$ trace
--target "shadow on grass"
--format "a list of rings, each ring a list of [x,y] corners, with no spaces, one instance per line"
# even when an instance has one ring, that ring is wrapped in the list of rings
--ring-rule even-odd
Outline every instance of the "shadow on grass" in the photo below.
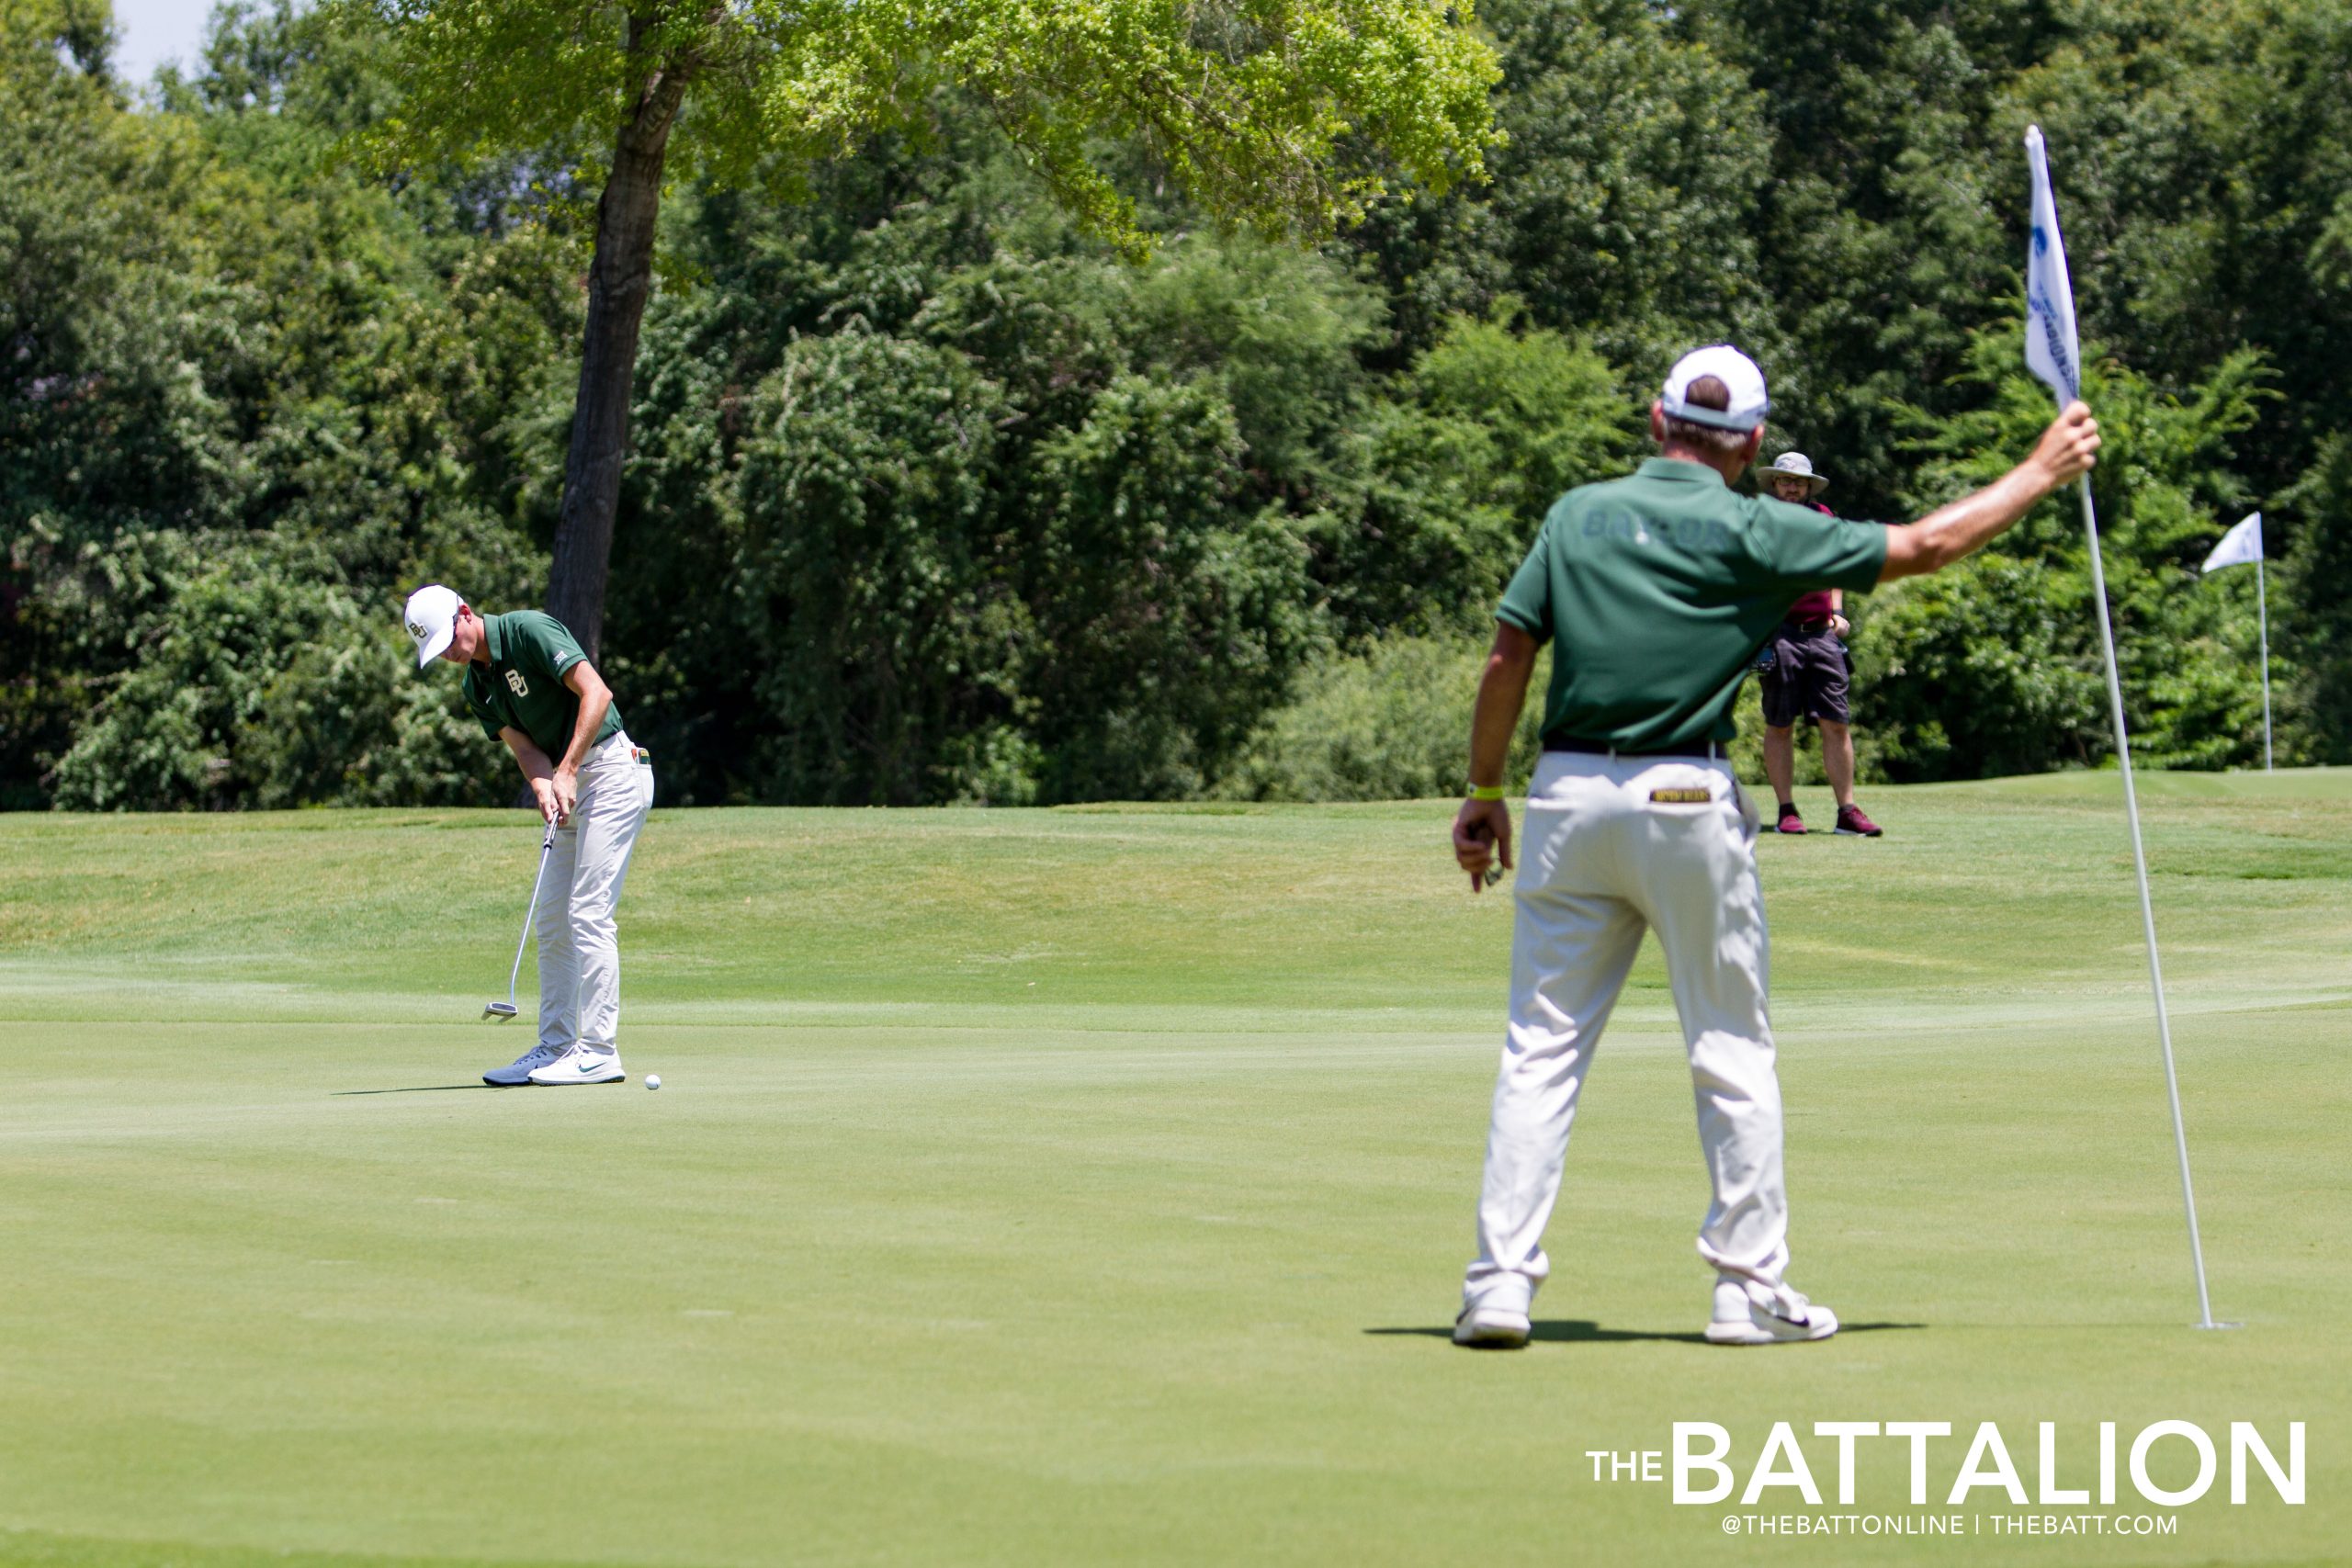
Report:
[[[1702,1332],[1670,1332],[1604,1328],[1592,1320],[1536,1320],[1531,1325],[1531,1341],[1551,1343],[1598,1343],[1670,1342],[1710,1344]],[[1443,1326],[1373,1327],[1363,1331],[1366,1336],[1433,1337],[1451,1340],[1451,1325]],[[1838,1336],[1882,1331],[1917,1331],[1929,1326],[1921,1323],[1874,1322],[1841,1324]]]
[[[357,1090],[334,1091],[330,1097],[364,1096],[431,1092],[445,1092],[472,1089],[487,1090],[501,1087],[480,1082],[470,1083]]]

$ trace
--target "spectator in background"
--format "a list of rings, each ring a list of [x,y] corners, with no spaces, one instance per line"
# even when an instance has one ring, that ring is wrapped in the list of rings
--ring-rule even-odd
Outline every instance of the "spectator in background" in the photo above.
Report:
[[[1763,749],[1766,773],[1775,793],[1777,830],[1787,835],[1808,831],[1793,802],[1795,726],[1800,717],[1815,719],[1819,728],[1824,764],[1837,803],[1836,833],[1876,837],[1883,832],[1854,803],[1855,765],[1848,699],[1849,667],[1843,637],[1850,632],[1850,622],[1842,615],[1842,589],[1832,588],[1804,593],[1792,607],[1768,645],[1771,658],[1760,682],[1766,728]],[[1758,476],[1764,493],[1785,502],[1806,505],[1826,516],[1831,511],[1814,499],[1828,485],[1827,476],[1815,472],[1806,454],[1785,452]]]

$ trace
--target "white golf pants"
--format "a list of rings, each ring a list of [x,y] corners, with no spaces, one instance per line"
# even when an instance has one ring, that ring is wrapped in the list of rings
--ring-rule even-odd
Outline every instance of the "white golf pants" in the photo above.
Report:
[[[591,750],[579,772],[580,793],[573,813],[554,836],[535,922],[540,986],[539,1042],[559,1050],[578,1043],[616,1049],[619,1010],[619,966],[616,911],[637,837],[653,801],[654,772],[622,731]]]
[[[1509,1024],[1495,1096],[1477,1222],[1479,1254],[1466,1273],[1464,1304],[1524,1311],[1550,1269],[1541,1241],[1556,1200],[1577,1100],[1595,1049],[1646,930],[1658,933],[1689,1055],[1700,1139],[1713,1187],[1697,1249],[1723,1275],[1778,1287],[1787,1264],[1781,1111],[1768,1012],[1768,940],[1753,846],[1758,819],[1725,761],[1548,753],[1537,769],[1525,811],[1516,881],[1517,908]]]

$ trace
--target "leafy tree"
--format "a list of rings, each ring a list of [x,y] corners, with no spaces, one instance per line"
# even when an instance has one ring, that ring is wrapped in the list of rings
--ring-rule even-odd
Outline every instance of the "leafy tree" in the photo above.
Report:
[[[1267,717],[1216,784],[1215,794],[1228,798],[1276,801],[1358,801],[1452,797],[1460,792],[1468,740],[1469,713],[1488,644],[1481,638],[1457,634],[1444,637],[1396,636],[1374,640],[1355,652],[1318,663],[1302,677],[1295,700]],[[1541,702],[1529,704],[1513,741],[1507,770],[1508,782],[1522,787],[1540,756]]]
[[[2084,387],[2109,444],[2095,477],[2105,570],[2135,759],[2159,766],[2219,767],[2258,760],[2262,735],[2251,599],[2198,575],[2204,554],[2245,508],[2249,490],[2232,466],[2234,445],[2269,398],[2259,356],[2236,353],[2193,386],[2174,393],[2093,352]],[[1898,583],[1871,597],[1855,642],[1856,706],[1876,735],[1880,763],[1896,781],[1976,776],[2096,763],[2112,754],[2085,538],[2072,491],[2048,499],[2010,533],[1955,571]],[[2047,389],[2022,371],[2019,327],[1978,333],[1957,390],[1978,405],[1953,418],[1910,412],[1911,449],[1926,461],[1908,513],[1994,479],[2036,436],[2052,412]]]
[[[1003,703],[1022,626],[986,551],[995,517],[989,478],[1002,397],[956,354],[859,331],[798,342],[754,397],[741,481],[741,534],[732,585],[741,639],[754,660],[753,693],[773,727],[757,742],[763,771],[786,798],[854,804],[914,804],[942,794],[940,746],[968,723],[969,709]]]
[[[1454,314],[1488,315],[1506,296],[1516,297],[1536,325],[1587,338],[1607,356],[1649,378],[1661,377],[1672,355],[1697,343],[1736,338],[1773,364],[1788,336],[1760,279],[1757,219],[1772,152],[1763,103],[1739,70],[1689,37],[1670,9],[1640,0],[1488,0],[1479,13],[1494,32],[1503,69],[1495,120],[1508,139],[1492,155],[1489,186],[1405,194],[1380,206],[1353,241],[1390,292],[1396,324],[1396,366],[1431,347]]]
[[[384,164],[537,150],[600,187],[580,375],[548,604],[595,653],[629,429],[631,390],[665,177],[680,173],[721,184],[768,175],[803,181],[809,166],[876,132],[927,127],[942,89],[983,105],[1054,191],[1098,233],[1139,249],[1143,234],[1097,152],[1104,140],[1139,145],[1216,217],[1275,231],[1322,232],[1357,215],[1383,186],[1375,152],[1412,177],[1437,185],[1483,169],[1492,57],[1461,20],[1434,0],[1110,0],[1084,6],[981,0],[825,0],[811,4],[640,0],[616,6],[564,0],[367,0],[392,29],[404,101],[371,140]]]
[[[2004,118],[2000,89],[2053,46],[2063,27],[2046,0],[1961,0],[1927,8],[1883,0],[1735,5],[1708,0],[1688,12],[1686,25],[1757,87],[1771,132],[1770,176],[1759,209],[1761,281],[1793,351],[1767,364],[1782,418],[1808,450],[1836,462],[1842,502],[1864,515],[1885,515],[1905,485],[1905,462],[1894,411],[1905,405],[1942,412],[1944,392],[1965,366],[1972,333],[1995,324],[2016,281],[2023,245],[2022,121]]]
[[[1163,264],[1137,277],[1118,330],[1131,344],[1134,368],[1156,378],[1203,378],[1214,383],[1231,408],[1246,453],[1249,500],[1295,505],[1326,490],[1351,458],[1343,450],[1372,398],[1373,389],[1358,354],[1377,338],[1380,301],[1323,258],[1241,238],[1223,243],[1191,237],[1170,246]]]
[[[189,218],[202,197],[187,136],[128,113],[107,70],[103,7],[10,0],[0,8],[0,806],[38,802],[48,760],[66,749],[97,680],[121,661],[130,625],[153,600],[174,545],[146,536],[213,527],[232,515],[243,480],[228,415],[198,367],[234,351]]]
[[[386,680],[387,669],[398,669],[405,639],[382,615],[339,586],[311,547],[287,547],[266,538],[210,558],[190,558],[175,577],[171,603],[138,627],[141,660],[112,689],[56,769],[56,804],[71,810],[150,810],[200,806],[328,804],[496,804],[509,795],[492,766],[497,747],[447,701],[447,685]]]
[[[2283,568],[2270,578],[2274,638],[2283,634],[2296,664],[2290,672],[2274,668],[2274,681],[2286,698],[2280,722],[2294,754],[2337,766],[2352,760],[2352,435],[2338,432],[2322,444],[2318,458],[2295,487],[2265,513],[2266,534],[2274,540],[2283,533],[2292,540]],[[2273,517],[2292,526],[2282,530]]]
[[[2290,489],[2352,405],[2352,103],[2342,88],[2352,62],[2352,14],[2331,0],[2236,0],[2189,8],[2105,0],[2078,11],[2072,40],[2009,89],[2018,118],[2036,114],[2069,149],[2066,219],[2071,248],[2079,225],[2094,259],[2085,284],[2092,321],[2151,372],[2183,379],[2242,345],[2257,349],[2292,391],[2292,401],[2271,406],[2239,442],[2245,470],[2268,493]]]
[[[1541,329],[1521,333],[1501,321],[1456,320],[1438,344],[1419,357],[1393,397],[1368,413],[1367,474],[1357,495],[1336,502],[1314,518],[1310,536],[1341,637],[1351,642],[1408,630],[1476,630],[1490,622],[1495,604],[1551,505],[1569,488],[1621,473],[1634,448],[1633,411],[1613,368],[1589,348]]]
[[[497,514],[517,485],[503,434],[512,407],[539,382],[567,314],[560,244],[535,232],[467,240],[443,255],[393,195],[315,166],[328,133],[306,116],[355,112],[363,49],[280,8],[265,13],[232,6],[217,18],[207,53],[239,73],[165,82],[162,114],[129,107],[96,61],[80,62],[42,30],[8,30],[0,104],[27,134],[0,145],[1,436],[12,457],[0,479],[0,647],[8,676],[0,720],[0,800],[33,805],[55,786],[75,800],[158,805],[277,798],[239,759],[243,699],[164,695],[154,685],[171,667],[216,690],[223,665],[284,666],[334,624],[323,611],[251,618],[236,594],[209,588],[222,561],[241,561],[389,618],[395,585],[432,563],[481,595],[516,592],[540,568],[532,542]],[[132,768],[121,739],[154,718],[148,761]],[[163,759],[171,733],[195,750]]]
[[[978,154],[952,171],[881,149],[870,155],[904,196],[853,228],[834,205],[771,207],[722,197],[696,205],[676,253],[706,283],[659,300],[648,316],[649,379],[630,470],[648,570],[616,581],[616,673],[652,685],[681,727],[695,798],[805,798],[815,759],[767,735],[788,702],[794,728],[831,735],[866,698],[859,682],[797,670],[755,694],[683,650],[748,632],[788,662],[837,634],[903,646],[900,607],[882,604],[870,628],[847,621],[827,570],[804,578],[799,562],[838,526],[837,491],[820,472],[870,446],[879,479],[854,485],[862,529],[910,529],[925,548],[957,551],[952,580],[973,595],[924,616],[941,637],[987,626],[994,640],[920,663],[909,678],[941,687],[893,782],[861,762],[825,786],[825,798],[1050,799],[1187,793],[1211,773],[1323,635],[1299,519],[1360,487],[1364,445],[1350,432],[1373,393],[1355,350],[1373,336],[1377,301],[1323,257],[1238,236],[1170,243],[1148,266],[1122,265]],[[971,382],[988,414],[975,501],[951,516],[933,511],[925,488],[897,483],[891,453],[930,449],[924,425],[897,422],[887,386],[922,367]],[[745,430],[743,389],[800,375],[853,336],[859,370],[838,388],[843,417],[889,423],[888,435],[834,436],[797,419]],[[713,605],[729,581],[758,583],[754,599]],[[816,415],[828,412],[823,392],[800,400]]]
[[[1937,6],[1496,0],[1480,10],[1502,55],[1487,185],[1378,198],[1353,179],[1417,170],[1374,121],[1453,104],[1476,56],[1431,8],[1419,17],[1456,77],[1371,101],[1396,55],[1349,66],[1335,33],[1283,62],[1216,30],[1257,5],[1190,9],[1216,92],[1276,73],[1357,72],[1324,96],[1365,110],[1295,181],[1217,206],[1233,156],[1193,181],[1130,96],[1079,101],[1108,53],[1166,44],[1175,7],[1096,6],[1110,33],[1033,78],[920,29],[983,21],[1027,48],[1082,13],[1062,6],[834,6],[842,36],[796,44],[782,11],[753,4],[646,20],[645,50],[725,37],[680,99],[660,222],[662,288],[646,290],[603,657],[673,800],[1037,801],[1225,791],[1286,797],[1454,786],[1462,712],[1449,691],[1534,522],[1562,489],[1623,470],[1665,355],[1702,337],[1747,343],[1773,375],[1777,428],[1834,469],[1842,510],[1905,516],[2004,466],[2048,412],[2015,363],[2023,123],[2049,128],[2086,324],[2108,343],[2091,393],[2112,438],[2098,485],[2139,757],[2198,768],[2251,761],[2259,726],[2251,576],[2194,572],[2218,530],[2257,503],[2269,517],[2281,756],[2342,758],[2352,683],[2339,518],[2352,499],[2346,422],[2346,23],[2326,1],[1970,0]],[[112,73],[101,0],[0,0],[0,805],[232,806],[503,797],[503,771],[447,689],[400,659],[390,615],[415,581],[444,577],[492,609],[531,596],[563,526],[590,303],[579,284],[635,77],[628,8],[224,5],[196,67],[134,103]],[[1864,768],[1915,778],[2102,761],[2109,747],[2078,518],[2055,502],[1984,559],[1861,602],[1859,682]],[[561,12],[544,56],[424,83],[417,51]],[[577,67],[548,101],[418,129],[424,107]],[[1301,195],[1370,220],[1318,251],[1297,248]],[[389,180],[331,155],[357,142],[401,162]]]
[[[1201,793],[1259,715],[1280,700],[1316,639],[1304,547],[1278,511],[1233,509],[1244,448],[1235,411],[1212,385],[1198,380],[1171,386],[1126,376],[1098,397],[1085,424],[1046,444],[1038,455],[1038,491],[1050,498],[1042,539],[1021,552],[1035,636],[1026,684],[1043,751],[1041,782],[1047,798],[1177,797]]]

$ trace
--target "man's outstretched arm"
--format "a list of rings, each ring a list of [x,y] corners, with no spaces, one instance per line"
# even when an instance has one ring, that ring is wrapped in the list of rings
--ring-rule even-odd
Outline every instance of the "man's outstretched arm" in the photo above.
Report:
[[[1539,645],[1532,636],[1508,622],[1498,622],[1477,695],[1472,733],[1469,780],[1474,788],[1499,788],[1503,783],[1511,739],[1522,708]],[[1486,873],[1498,856],[1502,869],[1512,868],[1511,825],[1507,800],[1464,800],[1452,832],[1457,863],[1470,877],[1474,893],[1483,887]]]
[[[2075,400],[2045,431],[2031,456],[1995,483],[1943,506],[1917,522],[1889,530],[1888,551],[1879,581],[1932,573],[1978,549],[2014,525],[2039,501],[2093,468],[2101,442],[2097,424],[2086,404]]]

